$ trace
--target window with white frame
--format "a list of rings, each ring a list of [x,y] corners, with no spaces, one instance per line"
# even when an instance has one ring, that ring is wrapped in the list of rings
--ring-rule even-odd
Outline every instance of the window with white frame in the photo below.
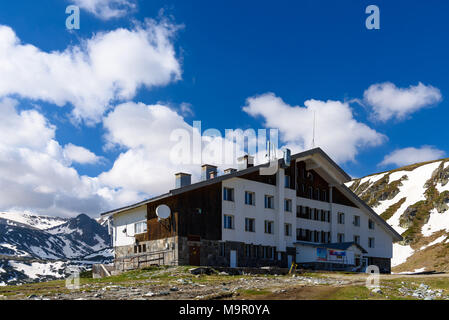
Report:
[[[344,224],[345,217],[343,212],[339,212],[338,215],[338,224]]]
[[[245,192],[245,203],[246,205],[250,205],[254,206],[255,204],[255,194],[254,192],[246,191]]]
[[[274,209],[274,197],[270,195],[265,195],[265,208]]]
[[[344,241],[344,234],[342,233],[338,233],[337,236],[337,240],[339,243],[343,243]]]
[[[285,226],[285,236],[291,236],[292,234],[292,225],[288,223],[286,223]]]
[[[265,220],[265,233],[269,234],[273,234],[274,230],[274,223],[273,221]]]
[[[144,233],[147,231],[147,222],[145,221],[141,221],[134,224],[134,228],[135,234],[139,234]]]
[[[353,222],[354,226],[355,226],[359,227],[360,225],[360,216],[356,215],[354,215],[354,219]]]
[[[223,227],[226,229],[234,229],[234,216],[232,215],[224,215],[224,222]]]
[[[375,224],[373,220],[369,219],[368,221],[368,225],[369,229],[373,230],[375,228]]]
[[[245,218],[245,231],[250,232],[255,232],[255,219],[253,218]]]
[[[290,199],[284,199],[284,211],[288,212],[292,212],[292,200]]]
[[[223,190],[223,199],[227,201],[234,201],[234,190],[233,188],[229,188],[225,187]]]

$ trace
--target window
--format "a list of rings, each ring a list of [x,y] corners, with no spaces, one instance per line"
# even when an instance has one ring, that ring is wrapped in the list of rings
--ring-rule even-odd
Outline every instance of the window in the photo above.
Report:
[[[324,215],[326,215],[326,211],[322,210],[319,210],[320,214],[319,217],[321,222],[322,221],[324,222],[326,220],[326,216]]]
[[[134,228],[135,234],[139,234],[144,233],[147,231],[147,225],[146,221],[142,221],[134,224]]]
[[[285,226],[285,236],[291,236],[292,234],[292,225],[288,223],[286,223]]]
[[[354,235],[354,242],[358,244],[360,244],[360,236],[358,235]]]
[[[311,187],[309,187],[309,198],[312,199],[313,199],[313,188]]]
[[[370,237],[368,240],[368,247],[370,248],[374,248],[375,246],[375,239]]]
[[[315,242],[319,242],[319,237],[320,233],[317,231],[313,231],[313,241]]]
[[[344,213],[340,212],[339,214],[338,212],[338,224],[344,224],[344,219],[345,221],[344,217]]]
[[[317,187],[315,190],[315,194],[314,199],[316,200],[320,200],[320,191]]]
[[[245,218],[245,231],[250,232],[255,232],[255,219],[251,218]]]
[[[313,211],[313,216],[314,218],[312,219],[316,220],[319,220],[319,210],[317,209],[312,209]]]
[[[272,221],[265,220],[265,233],[269,234],[273,234],[274,230],[273,224],[274,226],[274,222]]]
[[[251,255],[251,246],[250,244],[246,244],[245,247],[245,255],[246,257],[250,257]]]
[[[227,229],[234,229],[234,216],[230,215],[224,215],[224,228]]]
[[[287,212],[292,212],[292,200],[290,199],[284,199],[284,210]]]
[[[369,219],[368,224],[369,229],[373,229],[372,230],[375,228],[375,224],[373,220]]]
[[[249,205],[253,205],[254,207],[255,203],[255,193],[253,192],[245,191],[245,204]]]
[[[285,175],[284,178],[284,187],[286,188],[290,188],[290,177],[289,175]]]
[[[274,209],[274,197],[269,195],[265,195],[265,208]]]
[[[344,234],[342,233],[338,233],[337,236],[337,240],[339,243],[343,243],[344,241]]]
[[[360,225],[360,216],[354,215],[354,219],[353,222],[354,226],[355,226],[359,227]]]
[[[327,202],[327,194],[326,190],[322,190],[322,199],[320,200],[325,201]]]
[[[223,194],[224,196],[224,198],[223,199],[227,201],[234,201],[234,189],[232,188],[226,188],[225,186]]]
[[[265,258],[265,260],[268,256],[268,247],[264,246],[263,249],[263,258]]]

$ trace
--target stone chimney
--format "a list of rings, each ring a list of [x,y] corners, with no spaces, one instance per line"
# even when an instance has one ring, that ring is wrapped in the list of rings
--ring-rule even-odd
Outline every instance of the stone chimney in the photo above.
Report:
[[[216,177],[217,177],[217,167],[212,165],[211,165],[206,164],[202,165],[202,176],[201,174],[202,179],[200,180],[204,181],[212,179]]]
[[[245,155],[243,156],[238,158],[238,164],[239,170],[243,170],[254,166],[254,157],[249,155]]]
[[[229,168],[224,170],[224,174],[229,174],[233,173],[237,171],[237,169],[233,168]]]
[[[175,188],[181,188],[187,186],[191,184],[191,174],[184,173],[180,172],[175,174]]]

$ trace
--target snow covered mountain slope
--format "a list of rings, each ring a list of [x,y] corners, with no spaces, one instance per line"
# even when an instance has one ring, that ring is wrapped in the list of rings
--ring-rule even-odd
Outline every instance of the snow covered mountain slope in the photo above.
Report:
[[[15,222],[32,227],[33,228],[44,230],[50,228],[60,225],[68,221],[68,219],[64,218],[55,217],[40,215],[33,214],[29,212],[20,212],[11,211],[7,212],[0,212],[0,219],[6,219],[12,221],[10,223]]]
[[[4,255],[42,259],[78,259],[85,256],[106,248],[110,246],[110,238],[106,228],[97,223],[96,220],[90,218],[86,215],[82,214],[70,220],[53,228],[43,230],[21,224],[10,225],[10,220],[0,219],[0,255]]]
[[[369,205],[397,231],[403,236],[404,240],[400,243],[394,243],[392,266],[394,272],[411,271],[419,269],[445,271],[449,270],[449,159],[414,164],[393,170],[356,179],[348,183],[348,187]]]
[[[9,216],[9,218],[16,218],[16,220],[0,218],[0,285],[21,283],[25,282],[60,278],[65,276],[65,269],[70,265],[84,266],[96,262],[105,263],[110,262],[113,257],[113,250],[111,246],[111,240],[106,227],[99,224],[95,219],[91,219],[87,215],[81,214],[73,219],[49,220],[45,217],[41,220],[37,215],[31,220],[20,220],[21,215]],[[43,221],[52,221],[54,226],[47,229],[42,226],[51,224]]]

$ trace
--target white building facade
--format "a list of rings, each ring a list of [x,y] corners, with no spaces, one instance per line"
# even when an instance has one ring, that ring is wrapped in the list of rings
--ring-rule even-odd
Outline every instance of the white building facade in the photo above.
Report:
[[[205,166],[205,181],[194,184],[187,182],[165,195],[125,208],[106,213],[113,216],[113,232],[114,246],[128,255],[142,253],[143,249],[136,247],[136,243],[145,244],[145,253],[149,255],[151,250],[164,250],[169,247],[176,251],[172,263],[183,264],[218,265],[236,267],[273,265],[288,267],[293,263],[315,268],[334,268],[339,265],[351,269],[361,270],[365,265],[376,264],[384,272],[390,272],[390,261],[392,257],[392,243],[402,239],[389,225],[343,184],[351,180],[320,148],[293,155],[289,165],[280,159],[276,174],[268,176],[261,174],[261,166],[253,167],[248,162],[239,170],[231,170],[222,176],[217,175],[213,166]],[[157,231],[157,222],[151,222],[152,204],[166,203],[173,207],[173,229],[168,233]],[[194,201],[194,213],[187,207],[185,198]],[[205,226],[196,230],[195,224]],[[208,198],[213,199],[206,204]]]

